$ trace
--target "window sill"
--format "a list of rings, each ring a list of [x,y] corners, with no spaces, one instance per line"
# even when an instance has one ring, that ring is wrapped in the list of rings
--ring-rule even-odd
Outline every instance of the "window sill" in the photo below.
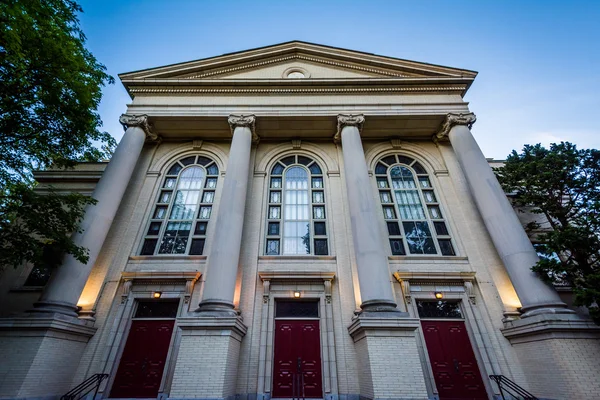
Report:
[[[335,261],[337,256],[322,256],[306,255],[304,256],[259,256],[258,259],[260,261]]]
[[[167,261],[202,261],[206,260],[207,256],[205,255],[179,255],[175,256],[171,255],[154,255],[150,256],[130,256],[129,259],[131,261],[160,261],[158,262]]]
[[[461,262],[468,261],[468,257],[464,256],[439,256],[425,255],[421,256],[415,255],[410,255],[408,256],[388,256],[388,261],[417,261],[415,260],[422,261],[454,261]]]

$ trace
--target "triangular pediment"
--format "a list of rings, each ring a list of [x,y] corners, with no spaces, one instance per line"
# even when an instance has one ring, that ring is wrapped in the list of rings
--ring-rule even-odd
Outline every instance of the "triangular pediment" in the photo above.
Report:
[[[474,79],[476,72],[467,70],[405,60],[298,41],[294,41],[266,47],[227,54],[220,56],[122,74],[119,76],[126,85],[135,81],[160,80],[265,80],[290,79],[295,76],[313,80],[334,79],[429,78],[461,78]],[[289,77],[290,72],[296,72]]]

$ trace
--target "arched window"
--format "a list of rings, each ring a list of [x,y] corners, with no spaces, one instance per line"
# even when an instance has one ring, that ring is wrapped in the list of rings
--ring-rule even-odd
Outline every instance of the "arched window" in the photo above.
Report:
[[[441,211],[439,203],[426,171],[420,163],[409,157],[396,155],[389,155],[376,164],[375,172],[384,218],[388,229],[390,246],[393,255],[438,254],[452,256],[456,255],[448,229]]]
[[[306,156],[295,155],[282,158],[272,167],[269,184],[267,219],[266,255],[329,255],[328,248],[325,206],[324,181],[321,168],[316,162]]]
[[[206,238],[208,221],[212,212],[212,204],[214,200],[218,177],[218,168],[214,161],[204,156],[189,156],[174,163],[168,171],[158,195],[158,199],[152,213],[140,255],[156,255],[179,254],[202,255]]]

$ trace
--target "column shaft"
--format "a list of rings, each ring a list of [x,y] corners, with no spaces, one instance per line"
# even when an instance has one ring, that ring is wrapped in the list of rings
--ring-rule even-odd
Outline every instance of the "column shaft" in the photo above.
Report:
[[[506,268],[512,283],[520,299],[525,316],[546,312],[570,312],[563,303],[554,289],[540,280],[530,268],[539,260],[537,254],[505,194],[468,127],[464,125],[454,125],[449,130],[448,135],[460,165],[470,187],[471,192],[493,242]]]
[[[390,274],[387,257],[387,253],[378,223],[379,217],[378,212],[379,208],[375,203],[372,191],[360,135],[359,128],[365,118],[361,116],[338,116],[338,127],[341,127],[341,137],[344,165],[344,171],[351,223],[353,241],[359,279],[361,298],[363,310],[388,310],[396,308],[390,282]]]
[[[208,255],[203,294],[199,311],[231,311],[234,307],[233,303],[241,245],[249,170],[250,166],[250,156],[253,133],[254,116],[246,116],[242,117],[230,116],[229,122],[233,130],[233,137],[221,196],[214,231],[214,235],[209,255]]]
[[[144,129],[148,130],[146,116],[129,116],[123,115],[120,121],[125,124],[131,122],[91,196],[97,200],[97,204],[88,206],[85,211],[85,215],[81,225],[82,233],[74,233],[73,240],[77,245],[85,247],[89,250],[89,259],[87,264],[82,264],[70,255],[66,255],[62,265],[56,270],[37,303],[34,311],[47,312],[57,312],[77,317],[77,303],[110,228],[128,184],[146,139],[146,133]]]

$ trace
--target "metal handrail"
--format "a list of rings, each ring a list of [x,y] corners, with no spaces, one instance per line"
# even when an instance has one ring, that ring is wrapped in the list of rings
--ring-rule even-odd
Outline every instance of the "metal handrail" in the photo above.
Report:
[[[496,382],[503,400],[506,400],[504,393],[504,391],[514,399],[523,400],[540,400],[529,392],[514,382],[503,375],[490,375],[489,378]]]
[[[94,397],[97,395],[100,385],[104,379],[108,378],[109,374],[94,374],[88,378],[64,395],[59,400],[77,400],[81,399],[87,395],[94,390]]]

